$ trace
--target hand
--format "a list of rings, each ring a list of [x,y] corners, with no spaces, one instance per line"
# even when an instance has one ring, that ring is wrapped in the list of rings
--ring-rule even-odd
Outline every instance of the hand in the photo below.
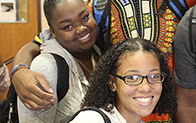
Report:
[[[20,99],[28,109],[39,111],[37,110],[42,110],[51,106],[54,102],[54,100],[52,100],[56,97],[52,94],[53,92],[48,83],[42,74],[32,71],[28,69],[21,69],[15,73],[12,79],[12,82],[14,86],[16,92]],[[42,91],[37,85],[40,84],[47,92]]]

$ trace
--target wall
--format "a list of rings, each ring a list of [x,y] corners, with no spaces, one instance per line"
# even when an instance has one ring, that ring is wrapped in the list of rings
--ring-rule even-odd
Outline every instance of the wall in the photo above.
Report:
[[[40,0],[40,4],[41,16],[41,31],[42,31],[49,28],[44,14],[43,8],[43,4],[44,0]]]
[[[21,47],[25,44],[33,40],[35,36],[38,32],[38,26],[37,7],[37,0],[28,0],[28,22],[26,23],[0,23],[0,52],[3,59],[3,61],[7,60],[14,56]],[[5,98],[6,94],[2,95],[0,95],[0,100]],[[11,64],[8,65],[9,71],[11,70]]]

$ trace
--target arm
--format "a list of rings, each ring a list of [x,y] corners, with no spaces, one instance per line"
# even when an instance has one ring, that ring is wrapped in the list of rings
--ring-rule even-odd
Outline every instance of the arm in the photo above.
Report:
[[[174,40],[174,70],[173,74],[176,82],[178,86],[177,87],[177,99],[178,107],[177,112],[175,116],[175,120],[177,123],[192,122],[190,123],[196,122],[196,116],[195,118],[196,108],[196,102],[195,104],[196,98],[196,88],[196,63],[195,54],[190,51],[189,36],[189,29],[188,31],[189,23],[189,16],[190,10],[189,12],[185,14],[178,25],[176,33]]]
[[[55,123],[56,111],[57,105],[57,101],[55,98],[54,103],[50,108],[47,108],[43,111],[34,111],[30,110],[23,105],[19,99],[18,103],[18,107],[19,119],[21,123],[25,123],[27,120],[28,118],[28,123]],[[57,67],[56,67],[54,58],[49,54],[45,55],[42,54],[40,55],[34,59],[30,66],[30,69],[39,73],[42,73],[49,83],[51,87],[54,91],[55,96],[56,94],[56,89],[57,79],[57,75],[55,74],[57,71]]]
[[[24,104],[27,108],[34,110],[40,110],[48,107],[55,101],[51,100],[55,98],[55,96],[51,94],[54,92],[51,90],[49,85],[43,76],[43,75],[36,72],[31,71],[28,69],[19,69],[14,75],[12,79],[12,82],[18,95],[20,99]],[[30,42],[21,48],[16,55],[14,59],[12,67],[13,66],[15,66],[19,64],[25,64],[29,66],[33,58],[39,54],[40,50],[39,46],[36,44],[32,42]],[[48,93],[42,91],[37,85],[38,84],[39,84],[43,86],[43,87]]]

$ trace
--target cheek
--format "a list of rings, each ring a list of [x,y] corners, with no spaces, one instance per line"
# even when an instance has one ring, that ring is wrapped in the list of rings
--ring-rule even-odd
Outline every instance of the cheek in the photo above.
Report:
[[[98,29],[96,21],[94,19],[90,19],[89,23],[90,25],[88,26],[92,27],[90,28],[94,30],[93,31],[96,35],[98,33]]]
[[[57,38],[56,38],[61,45],[64,45],[72,41],[73,39],[74,33],[70,32],[69,33],[67,32],[68,33],[63,32],[65,33],[60,33],[55,37],[59,37]]]
[[[134,94],[134,93],[136,89],[134,86],[128,86],[123,83],[121,84],[115,85],[115,89],[119,97],[129,97]]]
[[[162,83],[159,84],[161,85],[154,86],[155,93],[160,97],[162,92]]]

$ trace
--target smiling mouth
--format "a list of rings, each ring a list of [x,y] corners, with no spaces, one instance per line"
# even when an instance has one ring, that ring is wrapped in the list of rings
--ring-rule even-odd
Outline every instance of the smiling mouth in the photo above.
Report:
[[[89,32],[88,34],[87,34],[77,40],[84,40],[88,38],[90,34]]]
[[[137,101],[138,101],[142,103],[147,103],[153,99],[153,97],[148,97],[150,98],[133,98]]]

